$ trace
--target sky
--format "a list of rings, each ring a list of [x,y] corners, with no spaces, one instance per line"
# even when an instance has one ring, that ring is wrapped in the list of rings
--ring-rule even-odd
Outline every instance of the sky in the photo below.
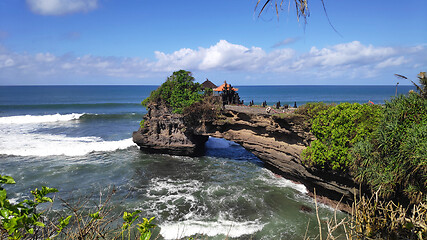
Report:
[[[305,25],[304,19],[297,20],[294,2],[285,1],[278,17],[274,9],[269,5],[260,17],[255,9],[257,0],[176,1],[118,0],[0,0],[0,85],[111,85],[159,85],[175,71],[182,69],[191,71],[197,82],[202,82],[207,78],[218,85],[226,80],[234,85],[394,85],[398,82],[404,86],[412,83],[396,78],[394,74],[402,74],[415,81],[418,73],[427,70],[427,0],[351,1],[325,0],[326,14],[320,0],[308,0],[310,14]]]

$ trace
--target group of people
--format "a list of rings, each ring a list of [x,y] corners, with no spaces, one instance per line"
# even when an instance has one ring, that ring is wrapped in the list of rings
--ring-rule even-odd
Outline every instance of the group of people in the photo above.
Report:
[[[275,105],[276,109],[278,109],[282,107],[281,104],[281,103],[279,100]],[[260,105],[263,107],[267,107],[267,102],[265,101]],[[288,104],[284,104],[283,107],[284,109],[288,109],[290,106]],[[253,100],[251,100],[249,104],[249,106],[253,106],[255,105]],[[297,105],[295,101],[294,104],[293,108],[297,108]],[[243,104],[243,101],[242,102]]]

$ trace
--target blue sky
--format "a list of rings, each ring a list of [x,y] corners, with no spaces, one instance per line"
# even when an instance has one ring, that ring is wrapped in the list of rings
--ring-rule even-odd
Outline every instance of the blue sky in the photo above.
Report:
[[[366,84],[379,85],[412,84],[393,77],[395,73],[403,74],[414,80],[419,72],[427,70],[427,0],[388,1],[339,1],[325,0],[328,16],[339,34],[335,33],[327,19],[320,0],[309,0],[310,15],[307,25],[297,21],[294,4],[288,9],[287,1],[278,21],[273,9],[268,9],[260,18],[254,10],[257,0],[178,1],[114,0],[1,0],[0,5],[0,85],[83,84],[160,84],[174,71],[181,69],[192,71],[197,81],[201,82],[208,78],[217,84],[226,80],[236,85],[261,85]]]

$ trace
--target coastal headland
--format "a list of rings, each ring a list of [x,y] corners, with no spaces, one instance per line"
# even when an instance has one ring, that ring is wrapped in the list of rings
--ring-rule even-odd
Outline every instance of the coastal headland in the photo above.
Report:
[[[341,201],[339,208],[343,210],[348,210],[354,195],[358,193],[358,185],[351,178],[346,176],[316,171],[305,166],[301,161],[301,153],[315,138],[310,132],[305,117],[293,113],[293,109],[288,109],[284,112],[278,113],[274,111],[267,113],[264,108],[255,106],[243,106],[227,105],[217,111],[215,117],[205,118],[201,112],[191,112],[193,121],[189,120],[188,114],[173,113],[170,108],[162,104],[149,104],[149,110],[143,121],[139,130],[133,133],[133,141],[144,151],[152,153],[161,153],[175,155],[197,156],[204,154],[204,145],[209,137],[223,138],[237,143],[252,153],[264,162],[266,168],[283,177],[304,184],[311,193],[315,191],[317,195],[336,207],[335,202]]]

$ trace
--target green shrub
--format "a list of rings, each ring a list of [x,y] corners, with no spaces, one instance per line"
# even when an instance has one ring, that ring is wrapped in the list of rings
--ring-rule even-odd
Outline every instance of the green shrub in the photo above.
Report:
[[[315,108],[307,113],[313,114],[311,131],[317,139],[311,143],[309,147],[303,151],[303,162],[307,165],[322,169],[329,169],[346,172],[351,165],[351,156],[349,150],[354,144],[364,139],[370,135],[376,127],[381,115],[382,110],[381,106],[355,103],[341,103],[340,105],[327,107],[321,103]],[[314,113],[315,109],[319,110]]]
[[[55,238],[64,239],[120,239],[135,239],[135,235],[131,237],[131,233],[135,228],[138,233],[140,240],[149,240],[152,235],[152,230],[157,226],[153,223],[154,217],[149,219],[145,218],[134,226],[133,224],[139,216],[140,210],[131,213],[123,212],[123,224],[121,229],[115,228],[113,224],[118,216],[112,213],[112,208],[110,205],[110,201],[115,189],[109,194],[104,202],[91,208],[88,212],[84,210],[87,206],[88,200],[80,202],[75,206],[63,200],[65,208],[71,211],[69,216],[58,218],[46,213],[47,210],[40,211],[40,204],[45,203],[52,203],[53,199],[45,195],[59,191],[56,189],[43,186],[42,189],[36,189],[30,193],[33,195],[33,200],[27,199],[18,203],[11,203],[7,196],[7,192],[3,185],[6,184],[15,184],[14,178],[8,176],[0,175],[0,239],[43,239],[50,240]],[[124,234],[127,230],[127,236]]]
[[[411,93],[407,96],[402,95],[393,99],[385,104],[384,115],[379,124],[371,139],[365,141],[357,144],[353,150],[354,172],[355,170],[357,180],[367,183],[374,191],[379,191],[381,197],[396,197],[403,196],[413,201],[419,201],[419,193],[427,194],[427,100],[416,93]]]
[[[299,114],[308,117],[306,118],[310,121],[320,112],[329,108],[330,107],[335,106],[332,104],[327,104],[323,102],[309,102],[297,108],[294,112],[295,114]]]
[[[202,122],[211,121],[217,119],[220,113],[221,106],[221,102],[219,97],[211,96],[206,96],[203,101],[194,103],[191,107],[185,108],[183,112],[184,122],[187,127],[192,128],[199,126]]]
[[[4,176],[0,175],[0,235],[1,239],[5,234],[10,239],[19,239],[28,237],[35,234],[37,228],[44,228],[45,224],[42,222],[43,212],[39,212],[38,205],[42,203],[51,202],[53,200],[45,195],[59,191],[56,189],[43,186],[40,190],[36,188],[36,189],[30,193],[33,195],[33,200],[28,199],[16,204],[10,202],[7,196],[7,191],[3,188],[3,184],[16,184],[13,178],[9,176]],[[60,221],[60,226],[67,225],[65,221]]]
[[[184,109],[189,106],[198,101],[202,100],[204,94],[199,83],[194,83],[194,79],[190,71],[180,70],[175,72],[157,89],[151,92],[149,97],[142,101],[142,105],[147,107],[150,102],[159,103],[164,103],[173,109],[173,113],[182,113]]]

